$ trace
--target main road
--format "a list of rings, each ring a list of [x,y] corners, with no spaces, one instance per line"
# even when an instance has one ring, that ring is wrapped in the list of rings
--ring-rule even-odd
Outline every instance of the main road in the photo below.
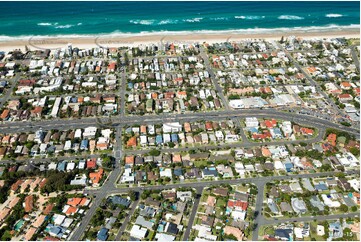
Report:
[[[155,124],[167,122],[176,122],[174,121],[183,122],[190,122],[200,120],[222,120],[230,118],[244,118],[248,117],[267,118],[272,118],[288,120],[308,126],[323,127],[329,127],[345,131],[354,134],[357,138],[359,135],[359,129],[351,127],[347,127],[328,120],[322,119],[316,117],[294,113],[288,113],[273,109],[256,109],[234,110],[228,110],[207,112],[203,112],[183,114],[143,115],[145,116],[125,116],[125,118],[113,120],[112,126],[115,127],[120,125]],[[36,121],[14,122],[3,122],[0,128],[0,133],[8,133],[22,131],[22,132],[31,131],[35,131],[41,128],[44,130],[57,129],[62,130],[69,129],[82,128],[96,125],[98,118],[84,118],[85,119],[59,120],[49,120],[37,122]],[[105,118],[104,123],[108,121]]]

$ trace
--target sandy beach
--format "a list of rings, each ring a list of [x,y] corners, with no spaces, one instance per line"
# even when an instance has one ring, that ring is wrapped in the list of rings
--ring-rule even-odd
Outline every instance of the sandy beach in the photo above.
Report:
[[[143,44],[166,42],[181,43],[185,43],[206,42],[210,43],[231,41],[238,41],[246,39],[256,39],[279,40],[281,37],[294,36],[306,39],[317,38],[330,38],[334,37],[359,38],[360,34],[360,29],[357,28],[353,29],[338,29],[326,31],[310,32],[298,31],[254,33],[244,33],[240,34],[231,32],[213,33],[169,34],[160,35],[162,34],[130,35],[123,35],[111,36],[113,35],[78,37],[67,36],[45,38],[41,37],[35,37],[20,39],[9,41],[0,41],[0,51],[10,51],[16,49],[25,50],[26,45],[30,50],[43,49],[47,48],[52,49],[65,48],[69,42],[75,47],[82,48],[92,48],[97,46],[106,47],[135,46]]]

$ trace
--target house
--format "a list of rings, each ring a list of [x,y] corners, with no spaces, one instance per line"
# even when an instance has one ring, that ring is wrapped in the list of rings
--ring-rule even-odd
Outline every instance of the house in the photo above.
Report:
[[[288,202],[281,202],[280,205],[281,211],[284,212],[291,212],[289,213],[293,212],[293,210],[291,206]]]
[[[324,211],[324,205],[321,200],[320,200],[318,196],[314,195],[312,196],[311,196],[310,200],[309,200],[312,206],[316,208],[320,211]]]
[[[213,167],[209,168],[206,168],[202,170],[202,177],[205,178],[214,178],[218,177],[218,173],[216,169]]]
[[[303,127],[299,129],[301,130],[299,131],[303,134],[302,135],[308,136],[312,136],[314,133],[314,131],[312,129]]]
[[[348,179],[343,178],[339,178],[337,183],[338,183],[339,186],[345,191],[347,191],[351,189],[351,185],[350,184],[347,180]]]
[[[255,117],[246,117],[245,121],[246,125],[246,128],[258,127],[259,125],[258,119]]]
[[[337,222],[329,223],[329,237],[326,239],[329,241],[340,238],[344,237],[343,236],[343,229],[341,223],[339,221],[335,221]]]
[[[147,197],[147,198],[144,202],[144,203],[154,207],[157,208],[162,204],[158,201],[153,199],[154,198]]]
[[[10,213],[11,210],[8,208],[6,207],[2,209],[0,213],[0,222],[4,221]]]
[[[134,136],[130,138],[127,142],[127,147],[136,147],[137,145],[137,138]]]
[[[216,195],[216,196],[220,196],[224,197],[228,196],[228,189],[226,188],[214,188],[212,191],[212,193]]]
[[[352,95],[351,95],[347,93],[345,94],[339,94],[338,96],[338,100],[341,102],[348,102],[353,100],[353,99]]]
[[[181,192],[177,191],[177,198],[181,200],[182,201],[187,201],[192,199],[192,193],[191,191],[187,191]]]
[[[287,229],[275,229],[275,238],[283,241],[290,241],[293,237],[293,229],[285,228]]]
[[[155,181],[160,177],[152,171],[148,172],[147,173],[147,180],[151,181]]]
[[[115,195],[115,196],[110,197],[108,200],[114,204],[119,205],[121,205],[127,208],[130,206],[131,202],[131,201],[125,198]]]
[[[291,198],[291,203],[293,210],[297,213],[304,213],[308,210],[307,209],[305,202],[301,199],[299,198]]]
[[[215,219],[214,217],[203,215],[201,218],[201,224],[209,227],[213,227],[213,226]]]
[[[96,172],[89,173],[89,178],[93,185],[98,185],[103,176],[104,170],[102,168],[98,168],[100,169]]]
[[[36,228],[32,227],[30,227],[24,236],[24,240],[27,241],[31,241],[34,235],[37,230]]]
[[[242,241],[244,236],[244,235],[240,229],[232,226],[226,225],[228,226],[225,226],[223,230],[224,234],[228,235],[232,235],[237,238],[237,241]]]
[[[177,224],[171,222],[167,222],[166,226],[165,227],[164,231],[169,234],[176,235],[178,234],[178,228]]]
[[[87,159],[86,164],[86,168],[89,169],[96,169],[97,165],[96,164],[96,158],[90,158],[92,159]]]
[[[146,228],[142,228],[138,225],[133,225],[133,226],[130,232],[130,236],[136,238],[140,239],[144,239],[145,238],[147,234],[147,230]]]
[[[279,211],[277,206],[273,199],[269,198],[267,200],[267,204],[273,214],[279,214]]]
[[[350,90],[352,88],[352,84],[351,86],[350,82],[342,82],[340,85],[341,89],[346,90]]]
[[[101,228],[97,235],[97,241],[106,241],[108,237],[108,231],[109,231],[108,229],[103,227],[104,228]]]
[[[152,228],[154,224],[154,222],[146,220],[143,216],[139,215],[141,216],[138,216],[135,222],[135,224],[140,225],[142,227],[144,227],[148,229],[152,229]]]
[[[34,206],[34,199],[33,195],[28,195],[30,196],[25,197],[24,206],[24,211],[27,213],[31,212],[33,210]]]
[[[156,240],[159,241],[173,241],[175,240],[175,236],[163,233],[159,233],[159,231],[155,236]]]

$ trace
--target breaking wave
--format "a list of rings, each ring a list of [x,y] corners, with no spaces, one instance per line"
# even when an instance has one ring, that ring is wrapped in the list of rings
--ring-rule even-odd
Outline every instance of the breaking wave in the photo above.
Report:
[[[264,16],[234,16],[234,18],[239,19],[254,20],[263,19],[266,17]]]
[[[283,20],[302,20],[305,18],[303,17],[302,17],[294,15],[282,15],[278,17],[278,19]]]
[[[326,14],[325,17],[330,18],[336,18],[343,17],[343,15],[342,14],[338,14],[330,13],[331,14]]]

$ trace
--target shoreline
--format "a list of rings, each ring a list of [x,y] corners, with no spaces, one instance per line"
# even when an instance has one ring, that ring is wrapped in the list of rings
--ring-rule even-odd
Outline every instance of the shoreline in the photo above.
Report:
[[[43,49],[54,49],[65,48],[69,42],[74,46],[82,49],[93,48],[97,46],[108,47],[135,46],[145,44],[154,44],[162,42],[185,43],[205,42],[210,43],[231,41],[239,41],[249,39],[279,40],[282,36],[286,37],[290,36],[294,36],[306,39],[319,38],[334,38],[338,37],[353,38],[359,38],[360,34],[360,28],[348,28],[346,29],[336,29],[319,31],[295,31],[297,30],[288,31],[266,32],[268,31],[253,33],[240,33],[220,31],[219,33],[215,32],[209,33],[177,33],[175,32],[171,34],[167,33],[162,34],[158,33],[152,34],[126,35],[128,34],[111,35],[83,36],[85,37],[71,35],[58,37],[46,37],[36,36],[25,39],[21,39],[0,41],[0,51],[10,51],[17,49],[25,50],[25,44],[30,50]]]

